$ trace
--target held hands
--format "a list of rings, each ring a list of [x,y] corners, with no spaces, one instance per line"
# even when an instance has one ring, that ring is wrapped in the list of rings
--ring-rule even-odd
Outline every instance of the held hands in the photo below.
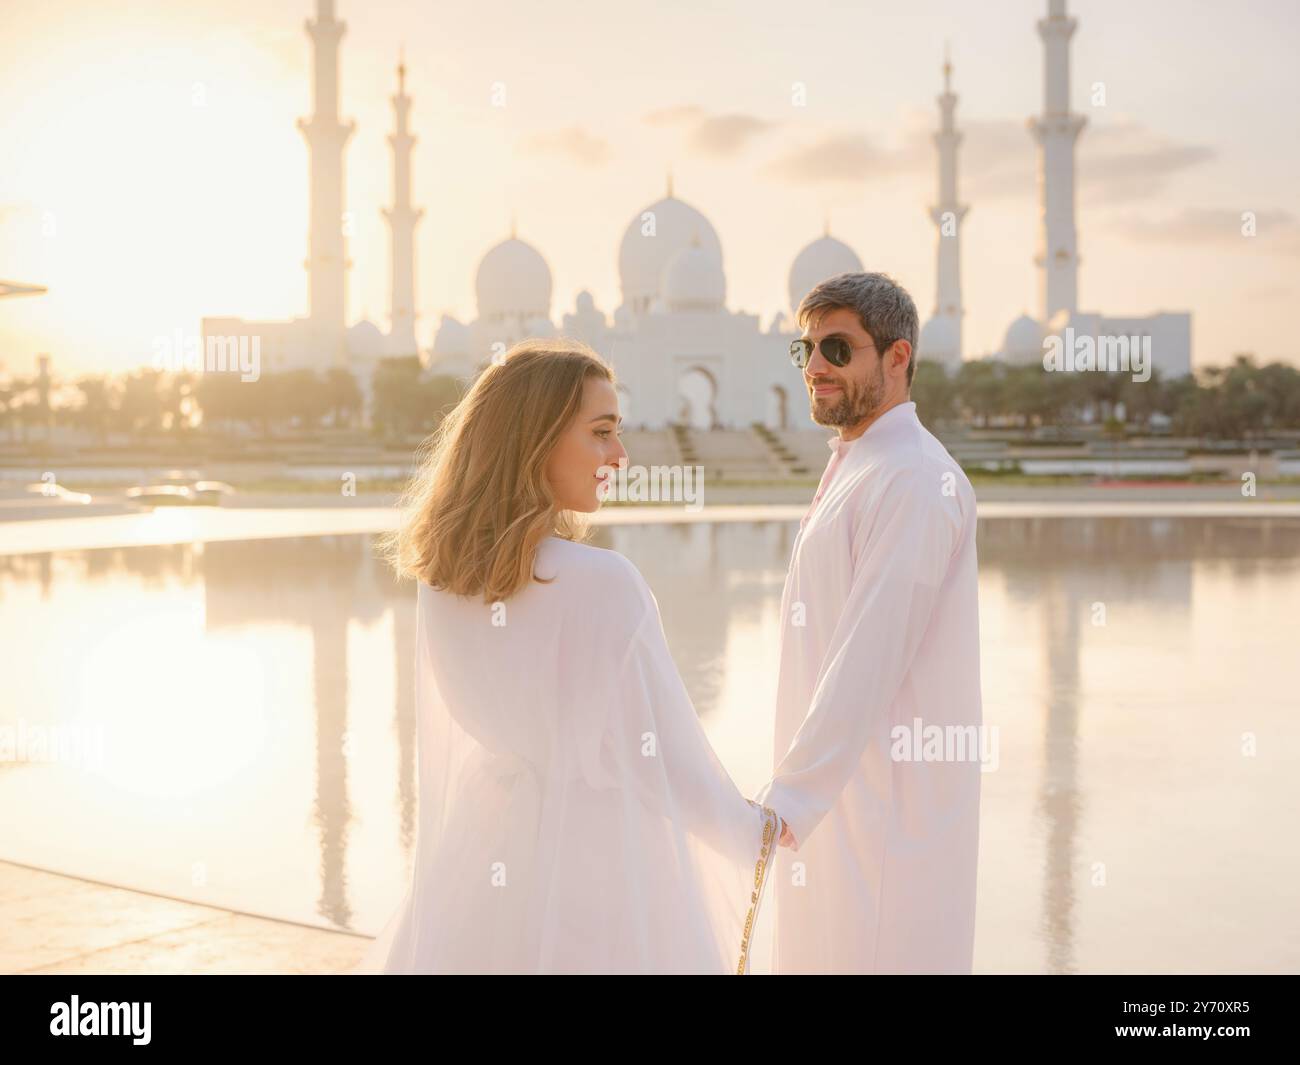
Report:
[[[795,838],[784,820],[778,816],[779,830],[778,846],[794,847],[796,842]],[[756,808],[761,808],[759,803],[752,799],[745,800],[752,806]]]

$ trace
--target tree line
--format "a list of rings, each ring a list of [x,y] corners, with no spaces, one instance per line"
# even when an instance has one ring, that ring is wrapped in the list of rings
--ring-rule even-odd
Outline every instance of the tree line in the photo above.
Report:
[[[347,369],[303,370],[263,374],[252,380],[242,380],[238,373],[175,373],[149,368],[122,375],[86,375],[71,381],[53,383],[34,377],[0,381],[0,428],[11,441],[38,439],[53,426],[80,430],[100,444],[116,433],[144,441],[165,437],[270,437],[329,429],[356,429],[361,426],[365,396],[355,375]],[[415,356],[381,360],[371,379],[370,432],[377,437],[398,440],[431,431],[461,396],[461,385],[452,377],[425,374]]]
[[[911,393],[921,419],[934,424],[1055,430],[1065,436],[1089,422],[1117,436],[1162,429],[1176,435],[1213,440],[1252,441],[1274,433],[1300,430],[1300,368],[1279,361],[1259,366],[1252,355],[1240,354],[1229,365],[1200,368],[1193,375],[1167,379],[1153,370],[1149,381],[1134,381],[1128,373],[1088,371],[1048,372],[1036,364],[1019,366],[992,359],[965,362],[955,374],[946,373],[940,364],[918,363]]]
[[[1225,366],[1201,368],[1192,376],[1166,379],[1153,370],[1150,380],[1137,382],[1125,373],[1088,371],[1051,374],[1038,365],[1015,366],[993,359],[966,361],[955,374],[923,360],[917,367],[911,393],[921,418],[930,425],[1052,430],[1067,436],[1085,424],[1099,425],[1115,437],[1154,430],[1209,440],[1250,442],[1277,432],[1300,431],[1300,368],[1278,362],[1261,365],[1244,353]],[[263,437],[361,426],[365,396],[353,372],[336,368],[265,374],[249,382],[232,373],[186,374],[146,368],[124,375],[89,375],[62,382],[35,377],[0,380],[0,429],[11,442],[37,438],[54,426],[71,427],[102,443],[115,433],[141,440],[163,437]],[[430,432],[464,392],[454,377],[427,374],[413,357],[381,359],[370,381],[370,432],[378,438],[399,441]]]

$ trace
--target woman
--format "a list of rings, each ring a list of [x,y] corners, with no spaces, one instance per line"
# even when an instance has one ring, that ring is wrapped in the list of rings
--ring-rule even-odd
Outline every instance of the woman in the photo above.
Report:
[[[745,973],[758,904],[776,844],[777,816],[740,795],[710,746],[668,650],[657,602],[635,566],[619,554],[582,543],[582,513],[594,512],[607,492],[611,468],[623,461],[614,373],[590,348],[572,341],[521,342],[483,373],[430,440],[427,457],[403,499],[400,526],[386,546],[397,571],[417,580],[416,694],[420,818],[413,879],[404,900],[357,970],[396,973]]]

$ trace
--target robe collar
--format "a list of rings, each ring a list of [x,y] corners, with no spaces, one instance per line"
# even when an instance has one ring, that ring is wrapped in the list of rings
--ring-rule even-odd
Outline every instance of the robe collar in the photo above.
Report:
[[[852,440],[845,441],[837,434],[827,441],[828,448],[834,453],[846,450],[859,441],[879,434],[890,426],[915,419],[916,401],[907,401],[893,407],[878,418],[859,436]]]

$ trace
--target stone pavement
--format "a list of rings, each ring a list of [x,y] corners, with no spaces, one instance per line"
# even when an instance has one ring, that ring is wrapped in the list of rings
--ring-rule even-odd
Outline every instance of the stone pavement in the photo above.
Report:
[[[264,918],[115,887],[0,861],[0,973],[127,974],[274,974],[329,974],[345,972],[360,960],[370,938]]]

